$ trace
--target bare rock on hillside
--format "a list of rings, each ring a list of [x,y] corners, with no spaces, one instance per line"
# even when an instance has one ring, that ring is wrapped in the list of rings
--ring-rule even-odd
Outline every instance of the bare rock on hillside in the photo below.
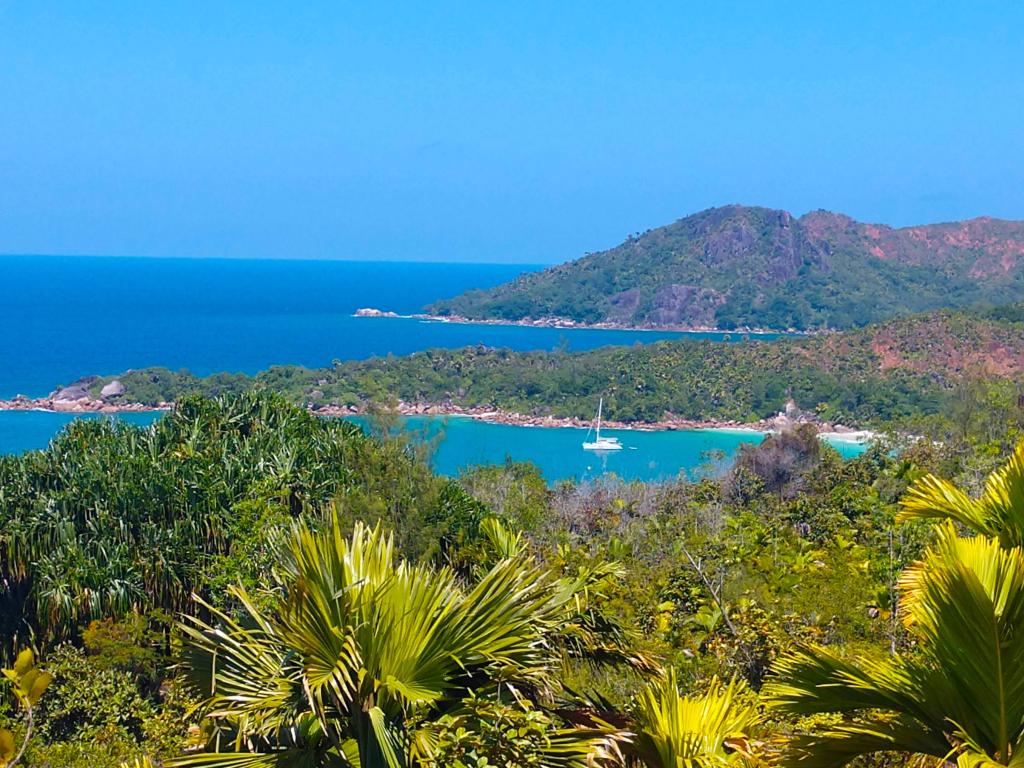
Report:
[[[90,386],[99,378],[96,376],[86,376],[66,386],[61,387],[50,393],[49,398],[54,401],[74,401],[91,398]]]
[[[103,387],[100,392],[100,397],[105,400],[122,396],[125,392],[125,386],[118,380],[113,380]]]

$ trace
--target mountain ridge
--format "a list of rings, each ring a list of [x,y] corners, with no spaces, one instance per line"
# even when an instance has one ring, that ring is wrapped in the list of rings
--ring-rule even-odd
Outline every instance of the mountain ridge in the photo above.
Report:
[[[618,246],[523,276],[491,289],[472,291],[428,305],[428,313],[482,320],[527,321],[555,317],[578,323],[670,328],[760,328],[804,330],[852,328],[900,315],[945,308],[986,307],[1024,300],[1024,222],[983,216],[964,221],[900,227],[859,222],[844,214],[816,209],[797,218],[787,211],[754,206],[731,205],[708,209],[628,238]]]

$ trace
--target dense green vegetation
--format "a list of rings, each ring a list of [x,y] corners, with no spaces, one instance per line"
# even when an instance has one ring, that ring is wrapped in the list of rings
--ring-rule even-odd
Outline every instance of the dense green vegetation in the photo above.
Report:
[[[617,247],[539,272],[525,274],[511,283],[437,302],[427,309],[434,313],[472,318],[516,320],[558,317],[585,323],[609,322],[630,325],[781,329],[850,328],[900,315],[946,307],[990,306],[1024,299],[1024,272],[1018,264],[1005,271],[999,259],[1003,252],[1019,249],[1024,239],[1024,224],[990,219],[900,230],[858,223],[844,216],[818,211],[796,219],[786,212],[755,207],[729,206],[711,209],[632,237]]]
[[[1005,465],[989,477],[983,494],[975,499],[946,480],[928,476],[914,486],[903,499],[902,520],[942,520],[935,540],[921,560],[903,573],[900,582],[902,621],[914,643],[914,652],[882,659],[865,656],[851,660],[831,649],[809,646],[790,653],[777,664],[778,677],[766,691],[768,701],[791,714],[841,713],[858,717],[793,738],[789,750],[805,765],[830,765],[877,751],[907,752],[943,761],[956,754],[959,765],[1010,764],[1020,760],[1024,743],[1024,551],[1024,442]],[[962,537],[956,523],[978,535]]]
[[[453,481],[432,476],[417,446],[403,437],[370,437],[342,422],[316,419],[278,397],[255,393],[219,401],[190,398],[152,428],[74,424],[44,451],[0,459],[0,574],[5,588],[0,644],[13,681],[0,708],[0,759],[9,759],[24,740],[24,765],[114,768],[126,764],[256,766],[705,766],[776,760],[836,766],[859,754],[886,750],[1007,763],[1021,751],[1020,664],[1024,448],[984,485],[1023,433],[1017,407],[978,388],[949,415],[942,446],[925,440],[894,453],[885,444],[845,463],[804,427],[744,449],[725,476],[653,485],[615,481],[550,488],[530,465],[480,467]],[[20,648],[35,649],[33,673],[51,676],[37,686]],[[975,538],[932,527],[951,518]]]
[[[0,515],[4,547],[2,566],[7,580],[0,615],[8,650],[33,638],[45,649],[58,640],[73,638],[82,624],[127,612],[159,610],[171,614],[190,604],[193,592],[223,591],[244,568],[257,568],[261,550],[250,537],[257,531],[308,510],[318,512],[341,503],[350,514],[371,514],[405,526],[437,516],[447,500],[444,484],[400,447],[373,442],[351,423],[319,420],[272,397],[245,396],[225,405],[188,398],[150,430],[141,431],[115,421],[75,422],[57,437],[48,450],[19,457],[0,457]]]
[[[962,397],[964,382],[997,367],[994,385],[1013,391],[1024,375],[1024,323],[961,313],[944,312],[894,321],[855,332],[809,338],[731,343],[689,339],[576,353],[552,352],[520,353],[497,349],[428,350],[407,356],[340,362],[323,370],[281,365],[253,377],[222,374],[204,378],[162,369],[137,370],[117,377],[127,388],[122,400],[153,404],[194,393],[214,396],[257,388],[282,393],[289,401],[315,408],[326,404],[361,409],[394,401],[502,409],[527,414],[591,418],[598,396],[604,397],[608,417],[621,421],[657,421],[670,417],[695,420],[731,420],[751,422],[776,415],[791,396],[800,407],[828,421],[873,425],[907,422],[947,412]],[[111,376],[93,383],[96,394]]]
[[[605,397],[606,415],[620,421],[655,422],[672,415],[685,419],[753,422],[776,415],[790,396],[823,418],[851,423],[879,423],[940,410],[950,393],[927,377],[910,373],[885,376],[875,373],[825,370],[811,361],[793,356],[787,344],[760,343],[745,348],[708,342],[670,342],[633,347],[608,348],[579,354],[517,353],[494,349],[430,350],[405,357],[346,362],[332,369],[311,370],[294,367],[275,367],[252,378],[239,376],[225,388],[223,378],[203,379],[184,373],[151,368],[119,376],[131,401],[149,404],[177,400],[183,393],[222,394],[260,388],[283,393],[290,401],[310,405],[338,405],[363,410],[375,403],[408,402],[503,410],[534,415],[592,418],[598,396]]]
[[[165,722],[184,705],[177,689],[163,685],[165,662],[173,641],[175,615],[193,605],[193,593],[222,606],[229,604],[228,587],[240,582],[259,588],[272,562],[272,532],[296,516],[337,510],[348,519],[384,520],[398,531],[403,548],[418,557],[418,547],[438,547],[454,509],[467,498],[455,484],[436,477],[404,444],[376,442],[350,423],[320,420],[271,396],[245,396],[227,404],[187,399],[151,429],[141,430],[116,422],[74,422],[45,451],[0,458],[0,655],[12,657],[16,649],[30,643],[47,656],[49,668],[63,678],[41,712],[40,734],[55,745],[47,754],[60,766],[63,742],[83,739],[93,744],[81,761],[129,754],[137,741],[166,745],[167,730],[182,731],[180,720]],[[81,689],[78,678],[89,679],[89,687]]]

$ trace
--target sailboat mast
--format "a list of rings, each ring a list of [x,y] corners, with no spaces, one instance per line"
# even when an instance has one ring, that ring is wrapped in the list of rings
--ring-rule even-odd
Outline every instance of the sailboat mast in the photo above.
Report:
[[[599,400],[599,407],[597,421],[597,427],[596,431],[598,442],[600,439],[600,432],[602,415],[603,403],[603,396]]]

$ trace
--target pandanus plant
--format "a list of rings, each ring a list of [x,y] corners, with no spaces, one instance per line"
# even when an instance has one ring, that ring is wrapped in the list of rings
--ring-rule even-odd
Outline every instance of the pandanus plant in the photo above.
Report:
[[[451,571],[397,560],[391,535],[358,524],[347,539],[337,522],[324,533],[295,524],[278,575],[281,605],[272,611],[261,610],[242,587],[233,591],[246,616],[239,621],[206,605],[213,621],[193,619],[185,623],[184,666],[204,700],[202,711],[212,732],[208,751],[176,760],[177,766],[349,766],[399,768],[429,763],[436,732],[432,724],[443,714],[453,713],[469,693],[512,701],[518,697],[542,699],[557,686],[555,673],[562,661],[556,638],[587,587],[587,578],[556,578],[514,547],[472,585],[462,585]],[[553,734],[545,766],[581,766],[609,752],[611,732],[600,729],[564,728]]]
[[[989,477],[984,494],[976,500],[949,483],[929,475],[914,486],[904,499],[902,518],[941,519],[936,542],[922,560],[903,574],[899,583],[901,617],[916,645],[913,654],[848,660],[822,647],[802,648],[777,664],[778,678],[765,689],[770,700],[782,710],[795,714],[836,713],[844,717],[838,725],[792,740],[790,756],[795,764],[812,767],[841,766],[864,754],[883,751],[910,753],[963,766],[1024,765],[1024,551],[1020,546],[1024,506],[1024,445],[1019,446],[1008,463]],[[983,534],[970,538],[958,536],[956,522]]]
[[[273,395],[256,393],[223,400],[183,398],[173,411],[146,430],[115,422],[77,421],[57,436],[46,450],[18,456],[0,456],[0,622],[0,660],[7,661],[28,641],[43,648],[72,637],[90,620],[156,609],[177,613],[191,606],[191,592],[204,590],[208,563],[231,551],[237,534],[235,505],[259,499],[282,507],[296,516],[302,511],[317,516],[350,491],[384,500],[397,519],[416,504],[431,510],[428,481],[420,484],[418,466],[401,448],[368,440],[354,423],[318,418]],[[391,484],[406,483],[396,492]]]

